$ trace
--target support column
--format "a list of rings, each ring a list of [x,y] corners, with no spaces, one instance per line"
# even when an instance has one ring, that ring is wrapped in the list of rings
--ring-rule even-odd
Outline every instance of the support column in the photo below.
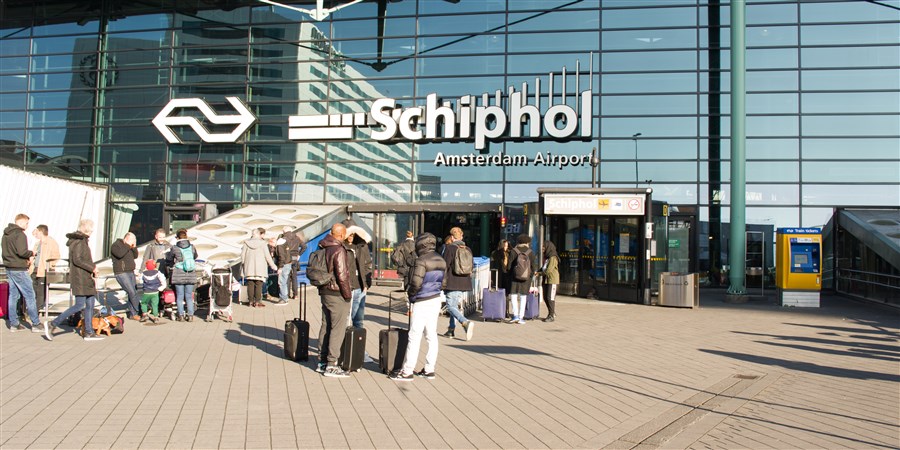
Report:
[[[745,104],[745,18],[746,0],[732,0],[731,7],[731,176],[729,263],[729,278],[730,284],[726,296],[728,301],[738,302],[747,301],[746,289],[744,285],[746,244],[745,238],[746,224],[746,190],[745,119],[746,115]]]

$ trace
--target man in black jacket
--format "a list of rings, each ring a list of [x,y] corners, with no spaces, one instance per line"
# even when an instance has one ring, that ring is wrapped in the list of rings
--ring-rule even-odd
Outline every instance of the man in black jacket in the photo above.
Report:
[[[140,309],[140,301],[137,294],[136,285],[136,278],[135,271],[136,267],[135,260],[138,256],[138,251],[136,247],[136,238],[133,233],[129,232],[122,238],[118,239],[112,244],[110,252],[113,266],[113,271],[116,279],[119,284],[127,294],[128,302],[129,316],[135,320],[139,320],[141,316]]]
[[[75,304],[69,308],[52,321],[44,323],[44,335],[49,340],[53,341],[53,333],[66,318],[79,311],[83,311],[84,329],[84,341],[103,340],[102,336],[95,335],[92,324],[93,309],[97,294],[95,279],[99,272],[93,260],[88,239],[93,231],[94,225],[93,221],[86,219],[80,221],[77,231],[66,235],[68,239],[67,244],[69,251],[69,263],[70,269],[69,276],[71,291],[75,298]]]
[[[408,274],[410,269],[415,263],[417,257],[415,247],[415,241],[413,237],[413,232],[408,230],[406,233],[406,238],[403,242],[399,243],[391,256],[392,262],[396,265],[398,276],[403,282],[405,287],[409,285]]]
[[[448,330],[443,336],[451,338],[455,337],[455,322],[457,321],[464,327],[466,340],[471,340],[473,335],[474,323],[465,318],[460,309],[460,304],[466,299],[467,293],[472,290],[471,274],[465,275],[458,275],[454,273],[452,268],[459,246],[465,246],[463,239],[463,231],[458,227],[453,227],[450,231],[451,242],[445,246],[443,255],[448,269],[445,284],[445,290],[447,305],[447,310],[450,317]]]
[[[337,359],[340,354],[349,313],[352,294],[350,282],[350,270],[347,253],[344,243],[347,228],[342,223],[337,223],[332,226],[331,233],[319,242],[319,247],[326,250],[326,264],[333,277],[331,283],[318,287],[318,291],[322,304],[322,321],[318,337],[319,347],[319,360],[317,371],[323,373],[327,377],[346,377],[350,376],[337,365]]]
[[[19,322],[17,307],[19,298],[23,297],[25,301],[25,308],[32,323],[32,331],[37,333],[42,331],[41,325],[36,305],[36,299],[33,284],[28,270],[34,259],[34,254],[28,247],[27,237],[24,232],[28,226],[30,219],[26,214],[19,214],[14,218],[14,223],[10,223],[4,231],[0,246],[2,246],[2,259],[7,271],[7,276],[9,283],[9,294],[7,308],[8,325],[11,332],[25,329],[24,325]]]

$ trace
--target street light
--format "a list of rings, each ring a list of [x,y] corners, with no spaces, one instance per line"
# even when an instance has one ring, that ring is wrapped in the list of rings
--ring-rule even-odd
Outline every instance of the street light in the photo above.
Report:
[[[638,143],[637,138],[643,134],[639,132],[633,135],[632,138],[634,142],[634,147],[635,169],[635,188],[639,187],[638,186]]]

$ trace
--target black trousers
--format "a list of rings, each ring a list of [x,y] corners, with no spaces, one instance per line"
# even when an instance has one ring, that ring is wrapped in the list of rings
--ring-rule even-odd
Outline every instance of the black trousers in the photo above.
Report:
[[[262,293],[264,282],[259,280],[246,280],[247,292],[248,301],[252,303],[257,303],[261,301],[262,297]]]
[[[37,309],[40,310],[44,308],[46,301],[45,295],[46,281],[46,277],[38,277],[32,273],[33,290],[34,288]]]

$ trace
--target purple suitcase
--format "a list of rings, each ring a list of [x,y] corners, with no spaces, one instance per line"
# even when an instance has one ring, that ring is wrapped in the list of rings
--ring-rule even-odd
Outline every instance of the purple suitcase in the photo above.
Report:
[[[505,319],[507,310],[506,294],[506,290],[497,288],[499,274],[497,270],[492,270],[494,273],[493,281],[492,287],[484,288],[482,294],[482,317],[483,321],[490,320],[499,321]]]
[[[539,278],[534,276],[532,283],[532,289],[527,296],[524,315],[524,320],[532,320],[538,318],[540,314],[540,293],[535,293],[534,291],[540,288]]]

